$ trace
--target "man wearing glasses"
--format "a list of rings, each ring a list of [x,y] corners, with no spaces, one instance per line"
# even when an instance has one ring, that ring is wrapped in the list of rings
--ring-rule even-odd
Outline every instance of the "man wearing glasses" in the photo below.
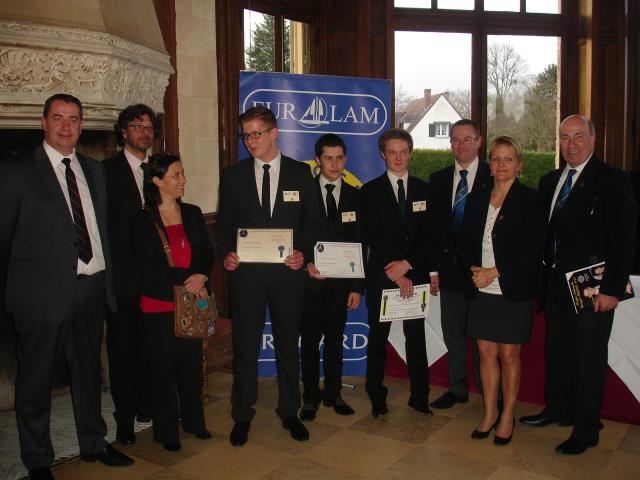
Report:
[[[143,186],[144,172],[148,159],[148,153],[160,124],[152,108],[142,104],[130,105],[120,113],[115,128],[118,142],[123,148],[119,153],[105,161],[108,198],[109,202],[108,221],[109,238],[113,257],[114,285],[118,313],[108,313],[106,338],[109,362],[110,385],[115,408],[114,416],[117,424],[116,441],[125,445],[135,444],[134,419],[149,423],[151,414],[149,362],[147,352],[147,343],[143,330],[139,305],[139,273],[130,247],[129,219],[144,206]]]
[[[305,283],[304,265],[311,259],[320,217],[319,202],[309,167],[281,154],[276,142],[278,135],[277,121],[272,111],[257,105],[239,116],[244,143],[251,156],[227,168],[222,176],[220,188],[220,203],[217,227],[218,254],[229,274],[230,296],[230,313],[232,324],[233,358],[232,417],[235,423],[230,436],[230,444],[240,447],[247,442],[250,423],[255,415],[254,405],[257,400],[257,365],[267,305],[270,311],[276,358],[279,398],[276,411],[284,426],[296,441],[308,441],[309,433],[297,416],[300,404],[298,343]],[[287,256],[284,263],[246,263],[237,253],[236,241],[238,229],[275,228],[293,230],[293,253]]]
[[[432,408],[447,409],[458,403],[466,403],[468,399],[467,372],[467,301],[465,295],[469,282],[469,274],[463,270],[461,263],[456,253],[456,242],[463,216],[467,196],[474,188],[483,188],[490,180],[489,168],[485,162],[479,161],[478,152],[482,144],[482,139],[477,123],[468,119],[461,119],[452,125],[450,132],[451,149],[454,156],[454,164],[432,174],[430,178],[431,194],[431,208],[434,215],[434,233],[432,237],[435,245],[431,250],[431,294],[436,295],[440,292],[442,330],[445,344],[448,350],[448,367],[449,389],[441,396],[430,404]],[[475,381],[480,386],[477,349],[474,344],[473,350]]]

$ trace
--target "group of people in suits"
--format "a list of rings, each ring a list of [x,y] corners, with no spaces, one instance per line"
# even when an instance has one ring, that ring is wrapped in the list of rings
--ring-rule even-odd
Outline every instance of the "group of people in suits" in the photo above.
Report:
[[[101,341],[106,314],[110,381],[117,425],[116,442],[125,445],[135,444],[134,421],[153,422],[154,439],[173,451],[180,449],[178,430],[179,416],[184,430],[203,440],[211,437],[205,426],[201,395],[202,373],[202,339],[183,339],[173,336],[173,285],[182,285],[197,298],[208,295],[208,276],[213,264],[213,250],[199,207],[181,202],[186,181],[180,157],[168,154],[146,155],[160,126],[154,112],[144,104],[131,105],[122,111],[114,128],[123,151],[101,163],[79,154],[75,149],[83,127],[83,106],[73,95],[55,94],[45,101],[41,122],[45,140],[27,157],[0,162],[0,171],[9,186],[0,193],[3,206],[0,233],[0,272],[5,280],[5,308],[13,317],[18,333],[16,391],[16,411],[22,460],[32,480],[52,479],[51,466],[55,455],[50,435],[51,389],[54,369],[63,355],[67,362],[81,459],[119,468],[133,464],[134,460],[105,442],[106,427],[101,410]],[[169,240],[167,249],[162,243],[161,231]]]
[[[366,386],[374,418],[388,413],[384,371],[389,324],[378,319],[382,289],[398,288],[402,297],[411,297],[415,285],[429,282],[431,294],[441,296],[443,335],[449,354],[449,390],[430,404],[424,319],[403,321],[410,383],[409,406],[424,415],[468,401],[466,361],[468,338],[472,339],[476,381],[484,397],[484,415],[471,438],[484,439],[495,429],[495,444],[509,444],[515,427],[514,409],[520,378],[520,345],[528,342],[535,305],[543,306],[547,316],[545,407],[540,414],[520,418],[521,423],[539,427],[554,423],[574,426],[570,437],[555,448],[561,454],[579,454],[598,443],[609,337],[615,309],[625,290],[634,251],[637,209],[628,176],[600,161],[594,154],[596,134],[591,120],[576,114],[561,121],[559,140],[564,166],[542,177],[537,193],[519,182],[524,157],[516,140],[503,135],[492,140],[487,164],[477,157],[483,138],[472,120],[461,119],[449,130],[454,164],[432,175],[429,184],[408,174],[414,141],[406,130],[391,128],[378,139],[385,172],[358,190],[342,181],[348,150],[340,136],[325,133],[315,144],[315,160],[320,174],[314,179],[309,168],[279,152],[277,119],[271,110],[257,105],[240,115],[241,135],[251,156],[227,168],[221,179],[216,249],[229,278],[233,345],[232,428],[229,439],[235,447],[246,444],[258,396],[257,363],[267,307],[271,317],[277,368],[279,397],[276,412],[294,440],[303,441],[310,437],[304,422],[313,421],[321,403],[343,416],[355,413],[342,397],[342,340],[348,311],[359,307],[365,288],[369,327]],[[13,315],[18,332],[16,406],[22,460],[33,479],[50,479],[54,454],[49,433],[52,369],[61,355],[68,363],[81,458],[111,466],[127,466],[134,460],[106,443],[100,391],[100,345],[106,305],[108,354],[119,444],[135,444],[134,421],[153,419],[154,439],[171,451],[180,450],[179,427],[201,439],[208,439],[200,393],[202,341],[173,336],[173,285],[181,285],[197,298],[206,296],[214,254],[199,207],[182,202],[186,180],[181,158],[167,153],[147,157],[159,124],[152,109],[135,104],[122,111],[115,129],[124,150],[102,164],[75,152],[83,124],[82,103],[72,95],[58,94],[47,99],[42,114],[43,142],[29,157],[0,163],[0,174],[8,181],[0,193],[0,270],[6,280],[5,309]],[[362,242],[366,247],[365,280],[325,279],[312,261],[315,241]],[[293,251],[279,264],[244,262],[237,252],[237,231],[251,228],[281,228],[293,230]],[[594,311],[574,312],[564,273],[604,261],[606,265]],[[319,345],[324,337],[324,389],[320,388]],[[304,393],[299,390],[300,339]]]
[[[311,261],[314,241],[361,241],[366,247],[365,281],[369,328],[366,387],[374,418],[388,413],[384,372],[389,324],[378,319],[382,289],[398,287],[402,296],[411,296],[414,284],[429,283],[431,294],[441,296],[443,336],[449,352],[449,390],[429,404],[429,382],[423,318],[403,322],[410,384],[409,406],[424,414],[468,401],[467,344],[472,345],[476,383],[484,396],[484,416],[470,437],[483,440],[495,429],[494,444],[505,445],[511,441],[515,427],[515,406],[520,380],[520,347],[529,340],[535,309],[544,307],[547,315],[546,408],[541,414],[519,419],[524,425],[543,426],[553,422],[575,426],[569,438],[555,449],[562,454],[579,454],[597,443],[606,366],[606,351],[614,308],[622,297],[631,266],[637,210],[627,176],[594,157],[595,131],[590,119],[577,114],[566,118],[560,125],[560,149],[566,165],[542,178],[538,192],[519,182],[525,161],[518,141],[505,135],[492,139],[487,162],[479,161],[478,153],[483,141],[478,125],[467,118],[454,123],[449,133],[455,163],[431,176],[429,184],[407,174],[413,145],[409,132],[391,128],[379,138],[379,149],[387,171],[363,186],[359,193],[341,180],[348,150],[338,135],[323,135],[316,144],[317,179],[278,151],[276,117],[266,107],[249,108],[240,118],[243,139],[251,157],[227,169],[222,177],[218,232],[219,253],[230,276],[234,355],[231,444],[238,446],[246,444],[257,397],[257,356],[267,305],[271,314],[280,396],[276,412],[295,440],[304,441],[310,436],[302,421],[313,421],[321,402],[343,416],[354,412],[340,395],[342,348],[340,344],[348,311],[358,306],[364,289],[362,281],[324,279]],[[236,252],[235,235],[238,228],[291,228],[294,232],[294,252],[280,265],[244,263]],[[564,273],[602,261],[607,265],[594,312],[574,313]],[[301,334],[303,403],[299,402],[296,340]],[[324,335],[324,390],[319,387],[319,342]]]
[[[525,186],[517,180],[523,169],[522,151],[514,139],[504,136],[494,138],[489,148],[488,165],[478,161],[478,153],[482,140],[478,126],[468,119],[454,123],[450,131],[454,165],[432,175],[430,181],[434,247],[430,266],[431,292],[441,296],[442,326],[444,340],[449,352],[449,389],[430,406],[443,409],[468,401],[466,361],[468,338],[472,339],[476,383],[483,394],[484,416],[470,437],[478,440],[486,438],[495,429],[494,444],[504,445],[510,442],[515,426],[514,406],[520,379],[520,345],[528,342],[535,305],[544,309],[546,316],[545,408],[541,413],[520,418],[520,423],[540,428],[552,423],[573,427],[570,437],[555,448],[559,454],[580,454],[598,443],[607,359],[607,348],[615,307],[624,295],[636,243],[635,227],[637,211],[628,175],[603,163],[594,153],[596,136],[593,122],[581,115],[571,115],[561,122],[559,132],[560,151],[566,164],[542,177],[537,192]],[[607,262],[594,311],[575,312],[565,274],[601,262]]]

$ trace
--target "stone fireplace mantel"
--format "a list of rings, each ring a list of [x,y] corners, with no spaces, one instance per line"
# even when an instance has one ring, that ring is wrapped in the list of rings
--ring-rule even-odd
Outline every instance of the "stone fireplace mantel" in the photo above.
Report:
[[[67,93],[77,96],[84,104],[85,129],[111,130],[120,110],[133,103],[145,103],[158,112],[163,112],[163,100],[169,77],[174,71],[170,64],[169,55],[108,33],[73,27],[56,26],[22,20],[18,21],[0,19],[0,128],[40,128],[43,101],[54,93]]]

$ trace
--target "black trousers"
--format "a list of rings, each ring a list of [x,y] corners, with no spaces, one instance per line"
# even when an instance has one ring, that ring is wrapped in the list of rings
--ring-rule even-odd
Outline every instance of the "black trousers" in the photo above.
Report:
[[[347,301],[350,290],[341,282],[328,279],[320,281],[314,281],[315,285],[305,288],[301,332],[301,366],[304,389],[303,398],[304,402],[318,405],[322,399],[330,403],[334,401],[339,394],[342,384],[343,350],[343,337],[347,316]],[[319,346],[324,335],[323,352],[324,392],[320,391],[319,385],[320,373],[320,357]]]
[[[107,323],[106,340],[109,362],[109,371],[111,392],[115,408],[114,416],[118,425],[126,427],[133,427],[136,413],[141,413],[146,416],[151,416],[151,384],[148,348],[144,324],[139,306],[140,299],[138,295],[136,298],[117,298],[117,313],[107,312]]]
[[[379,322],[381,290],[368,290],[366,295],[369,329],[367,359],[366,390],[373,405],[377,406],[385,404],[388,390],[383,384],[387,353],[386,346],[392,322]],[[410,402],[422,404],[428,402],[429,388],[424,319],[417,319],[403,321],[403,330],[405,337],[406,358],[410,382]]]
[[[604,395],[605,379],[608,366],[608,344],[611,332],[614,312],[599,313],[587,312],[578,315],[566,304],[557,302],[555,296],[557,282],[566,281],[558,275],[551,274],[547,299],[545,304],[546,324],[545,412],[553,418],[571,419],[573,423],[573,436],[589,442],[598,440],[602,424],[599,419]]]
[[[178,338],[174,336],[173,312],[165,313],[143,313],[147,334],[151,366],[152,408],[154,440],[161,443],[175,443],[179,442],[178,423],[178,415],[182,416],[182,426],[185,431],[195,433],[205,430],[205,426],[202,396],[202,365],[203,345],[201,339],[190,339]]]
[[[448,372],[449,388],[451,392],[458,396],[467,397],[469,393],[467,380],[468,376],[467,367],[467,329],[468,301],[463,293],[445,289],[440,289],[441,321],[444,342],[448,351]],[[479,367],[479,354],[476,341],[472,341],[473,370],[475,383],[481,393],[482,391]]]
[[[283,265],[243,264],[230,275],[230,300],[232,328],[233,357],[232,418],[236,421],[251,421],[255,414],[253,406],[256,402],[258,393],[257,368],[259,354],[266,314],[267,304],[270,313],[275,352],[279,397],[276,412],[280,418],[296,416],[300,405],[299,372],[299,350],[298,346],[304,289],[305,274],[303,270],[293,271]]]
[[[55,455],[50,436],[51,393],[53,370],[62,354],[68,364],[72,398],[80,455],[88,455],[99,452],[106,444],[104,439],[107,429],[101,413],[101,390],[100,349],[103,329],[105,298],[105,275],[103,271],[93,275],[78,277],[70,309],[61,320],[47,317],[48,312],[43,312],[40,318],[27,318],[16,312],[15,319],[18,334],[17,351],[16,412],[22,460],[28,470],[51,466]]]

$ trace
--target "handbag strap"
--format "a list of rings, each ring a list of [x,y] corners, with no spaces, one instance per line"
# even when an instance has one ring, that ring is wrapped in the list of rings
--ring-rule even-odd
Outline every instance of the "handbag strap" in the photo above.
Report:
[[[175,267],[172,254],[170,246],[167,240],[166,234],[160,226],[155,222],[155,227],[157,231],[163,245],[163,249],[167,258],[168,263],[170,267]]]

